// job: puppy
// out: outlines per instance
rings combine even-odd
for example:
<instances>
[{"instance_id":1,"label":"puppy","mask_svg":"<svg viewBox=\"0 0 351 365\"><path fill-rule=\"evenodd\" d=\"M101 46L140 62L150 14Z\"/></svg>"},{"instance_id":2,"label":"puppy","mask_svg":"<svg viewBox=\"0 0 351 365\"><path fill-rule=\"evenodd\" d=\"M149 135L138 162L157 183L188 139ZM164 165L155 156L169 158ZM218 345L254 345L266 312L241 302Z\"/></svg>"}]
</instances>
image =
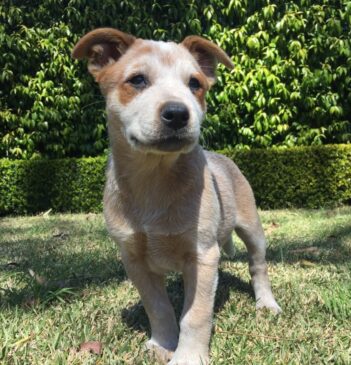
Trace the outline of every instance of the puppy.
<instances>
[{"instance_id":1,"label":"puppy","mask_svg":"<svg viewBox=\"0 0 351 365\"><path fill-rule=\"evenodd\" d=\"M267 307L275 312L281 311L271 292L265 257L265 238L257 212L254 197L248 182L234 163L224 156L203 150L198 143L201 122L206 109L205 94L215 81L215 70L218 62L232 70L233 65L229 57L215 44L198 36L188 36L180 44L139 39L115 29L101 28L86 34L76 45L72 54L75 59L88 58L88 69L98 83L106 99L111 156L109 160L104 198L104 214L109 232L119 245L123 262L128 275L137 288L149 318L152 335L146 346L171 365L197 365L209 363L209 345L221 246L229 255L233 255L232 230L236 232L246 245L249 255L249 266L257 308ZM164 277L169 270L183 273L185 297L179 328L165 288Z\"/></svg>"}]
</instances>

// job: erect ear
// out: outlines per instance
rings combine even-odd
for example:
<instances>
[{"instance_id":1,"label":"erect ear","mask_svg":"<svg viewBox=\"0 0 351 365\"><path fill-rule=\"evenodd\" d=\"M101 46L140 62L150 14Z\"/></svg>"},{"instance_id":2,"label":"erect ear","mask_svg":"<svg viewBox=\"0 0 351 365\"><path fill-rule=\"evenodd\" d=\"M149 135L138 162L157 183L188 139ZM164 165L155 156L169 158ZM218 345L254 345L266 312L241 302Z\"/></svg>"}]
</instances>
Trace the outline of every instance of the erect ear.
<instances>
[{"instance_id":1,"label":"erect ear","mask_svg":"<svg viewBox=\"0 0 351 365\"><path fill-rule=\"evenodd\" d=\"M136 39L134 36L127 34L113 28L99 28L88 33L81 38L75 46L72 52L72 58L79 59L88 58L88 71L96 78L100 70L104 67L115 62L123 55Z\"/></svg>"},{"instance_id":2,"label":"erect ear","mask_svg":"<svg viewBox=\"0 0 351 365\"><path fill-rule=\"evenodd\" d=\"M222 49L212 42L205 39L199 36L192 35L185 38L181 44L186 47L196 60L201 68L203 73L206 75L211 85L215 83L216 79L216 69L217 63L221 63L231 70L234 66L231 60L228 56Z\"/></svg>"}]
</instances>

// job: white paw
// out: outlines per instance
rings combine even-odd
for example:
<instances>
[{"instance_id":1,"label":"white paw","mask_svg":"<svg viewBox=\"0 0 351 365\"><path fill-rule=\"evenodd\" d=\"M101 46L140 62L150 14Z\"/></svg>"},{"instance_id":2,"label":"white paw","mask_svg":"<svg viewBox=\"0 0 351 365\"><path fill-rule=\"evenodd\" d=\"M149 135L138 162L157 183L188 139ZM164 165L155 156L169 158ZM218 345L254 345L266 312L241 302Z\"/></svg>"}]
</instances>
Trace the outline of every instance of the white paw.
<instances>
[{"instance_id":1,"label":"white paw","mask_svg":"<svg viewBox=\"0 0 351 365\"><path fill-rule=\"evenodd\" d=\"M275 300L274 298L263 298L256 301L256 309L258 310L266 308L273 312L274 314L278 314L282 312L282 310Z\"/></svg>"},{"instance_id":2,"label":"white paw","mask_svg":"<svg viewBox=\"0 0 351 365\"><path fill-rule=\"evenodd\" d=\"M174 352L170 350L163 347L156 342L152 339L151 339L146 342L145 347L148 352L149 352L150 356L157 360L158 363L163 364L167 364L167 363L172 357Z\"/></svg>"},{"instance_id":3,"label":"white paw","mask_svg":"<svg viewBox=\"0 0 351 365\"><path fill-rule=\"evenodd\" d=\"M167 365L208 365L209 363L209 359L207 354L200 354L194 353L196 354L189 352L190 353L185 353L177 354L177 352L175 352L174 356L172 359Z\"/></svg>"}]
</instances>

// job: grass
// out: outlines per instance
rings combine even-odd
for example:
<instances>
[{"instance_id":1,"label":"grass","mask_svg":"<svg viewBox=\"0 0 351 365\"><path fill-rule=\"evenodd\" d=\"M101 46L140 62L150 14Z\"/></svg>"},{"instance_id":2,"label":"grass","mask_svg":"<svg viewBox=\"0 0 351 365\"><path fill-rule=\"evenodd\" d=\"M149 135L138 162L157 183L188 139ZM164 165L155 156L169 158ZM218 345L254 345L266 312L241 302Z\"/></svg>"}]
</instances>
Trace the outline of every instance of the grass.
<instances>
[{"instance_id":1,"label":"grass","mask_svg":"<svg viewBox=\"0 0 351 365\"><path fill-rule=\"evenodd\" d=\"M0 226L0 364L153 364L141 347L149 334L148 322L136 291L125 275L116 244L108 238L101 215L46 215L31 217L1 218ZM216 300L214 330L211 345L212 364L351 364L351 206L332 210L288 210L260 212L269 243L268 256L274 293L284 312L278 317L266 312L256 314L248 274L246 253L242 243L237 240L237 254L234 260L223 259L220 266L220 278ZM179 314L182 300L182 284L179 275L170 275L168 282L170 295ZM92 340L99 341L103 345L102 355L76 351L81 343Z\"/></svg>"}]
</instances>

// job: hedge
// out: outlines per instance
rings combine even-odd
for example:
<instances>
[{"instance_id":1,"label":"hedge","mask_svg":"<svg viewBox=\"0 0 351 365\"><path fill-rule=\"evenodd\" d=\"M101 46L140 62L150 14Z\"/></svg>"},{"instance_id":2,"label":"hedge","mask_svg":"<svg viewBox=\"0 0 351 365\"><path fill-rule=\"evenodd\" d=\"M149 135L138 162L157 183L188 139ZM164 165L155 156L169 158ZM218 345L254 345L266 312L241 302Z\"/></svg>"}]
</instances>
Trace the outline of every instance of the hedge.
<instances>
[{"instance_id":1,"label":"hedge","mask_svg":"<svg viewBox=\"0 0 351 365\"><path fill-rule=\"evenodd\" d=\"M105 180L105 175L106 157L97 157L95 158L84 158L78 159L72 158L53 160L28 160L12 161L6 159L0 160L0 175L3 177L0 181L0 215L15 214L31 214L45 211L51 208L56 212L98 212L102 210L102 199L103 187Z\"/></svg>"},{"instance_id":2,"label":"hedge","mask_svg":"<svg viewBox=\"0 0 351 365\"><path fill-rule=\"evenodd\" d=\"M260 149L248 151L226 150L221 152L232 158L239 166L252 185L258 205L264 209L291 207L301 207L314 208L351 203L351 145L328 145L330 146L298 147L286 149ZM4 178L0 179L0 215L15 214L31 214L45 211L51 208L56 212L100 212L102 208L102 195L105 178L106 157L74 159L17 161L0 160L0 175Z\"/></svg>"},{"instance_id":3,"label":"hedge","mask_svg":"<svg viewBox=\"0 0 351 365\"><path fill-rule=\"evenodd\" d=\"M227 0L143 0L29 0L0 0L0 158L20 159L101 156L107 148L106 127L104 112L104 101L92 77L88 74L85 62L71 60L72 47L84 33L96 27L111 26L143 38L180 41L189 34L197 34L209 38L224 48L231 57L235 66L232 73L220 66L218 82L208 95L208 113L203 125L203 143L213 150L232 146L245 149L284 146L351 143L351 2L347 0L297 0L285 1L257 0L253 1Z\"/></svg>"},{"instance_id":4,"label":"hedge","mask_svg":"<svg viewBox=\"0 0 351 365\"><path fill-rule=\"evenodd\" d=\"M259 149L247 151L227 150L222 152L235 161L249 181L254 191L257 203L262 209L271 209L292 207L317 208L351 203L351 145L328 145L326 146L298 147L283 149L279 148L269 149Z\"/></svg>"}]
</instances>

